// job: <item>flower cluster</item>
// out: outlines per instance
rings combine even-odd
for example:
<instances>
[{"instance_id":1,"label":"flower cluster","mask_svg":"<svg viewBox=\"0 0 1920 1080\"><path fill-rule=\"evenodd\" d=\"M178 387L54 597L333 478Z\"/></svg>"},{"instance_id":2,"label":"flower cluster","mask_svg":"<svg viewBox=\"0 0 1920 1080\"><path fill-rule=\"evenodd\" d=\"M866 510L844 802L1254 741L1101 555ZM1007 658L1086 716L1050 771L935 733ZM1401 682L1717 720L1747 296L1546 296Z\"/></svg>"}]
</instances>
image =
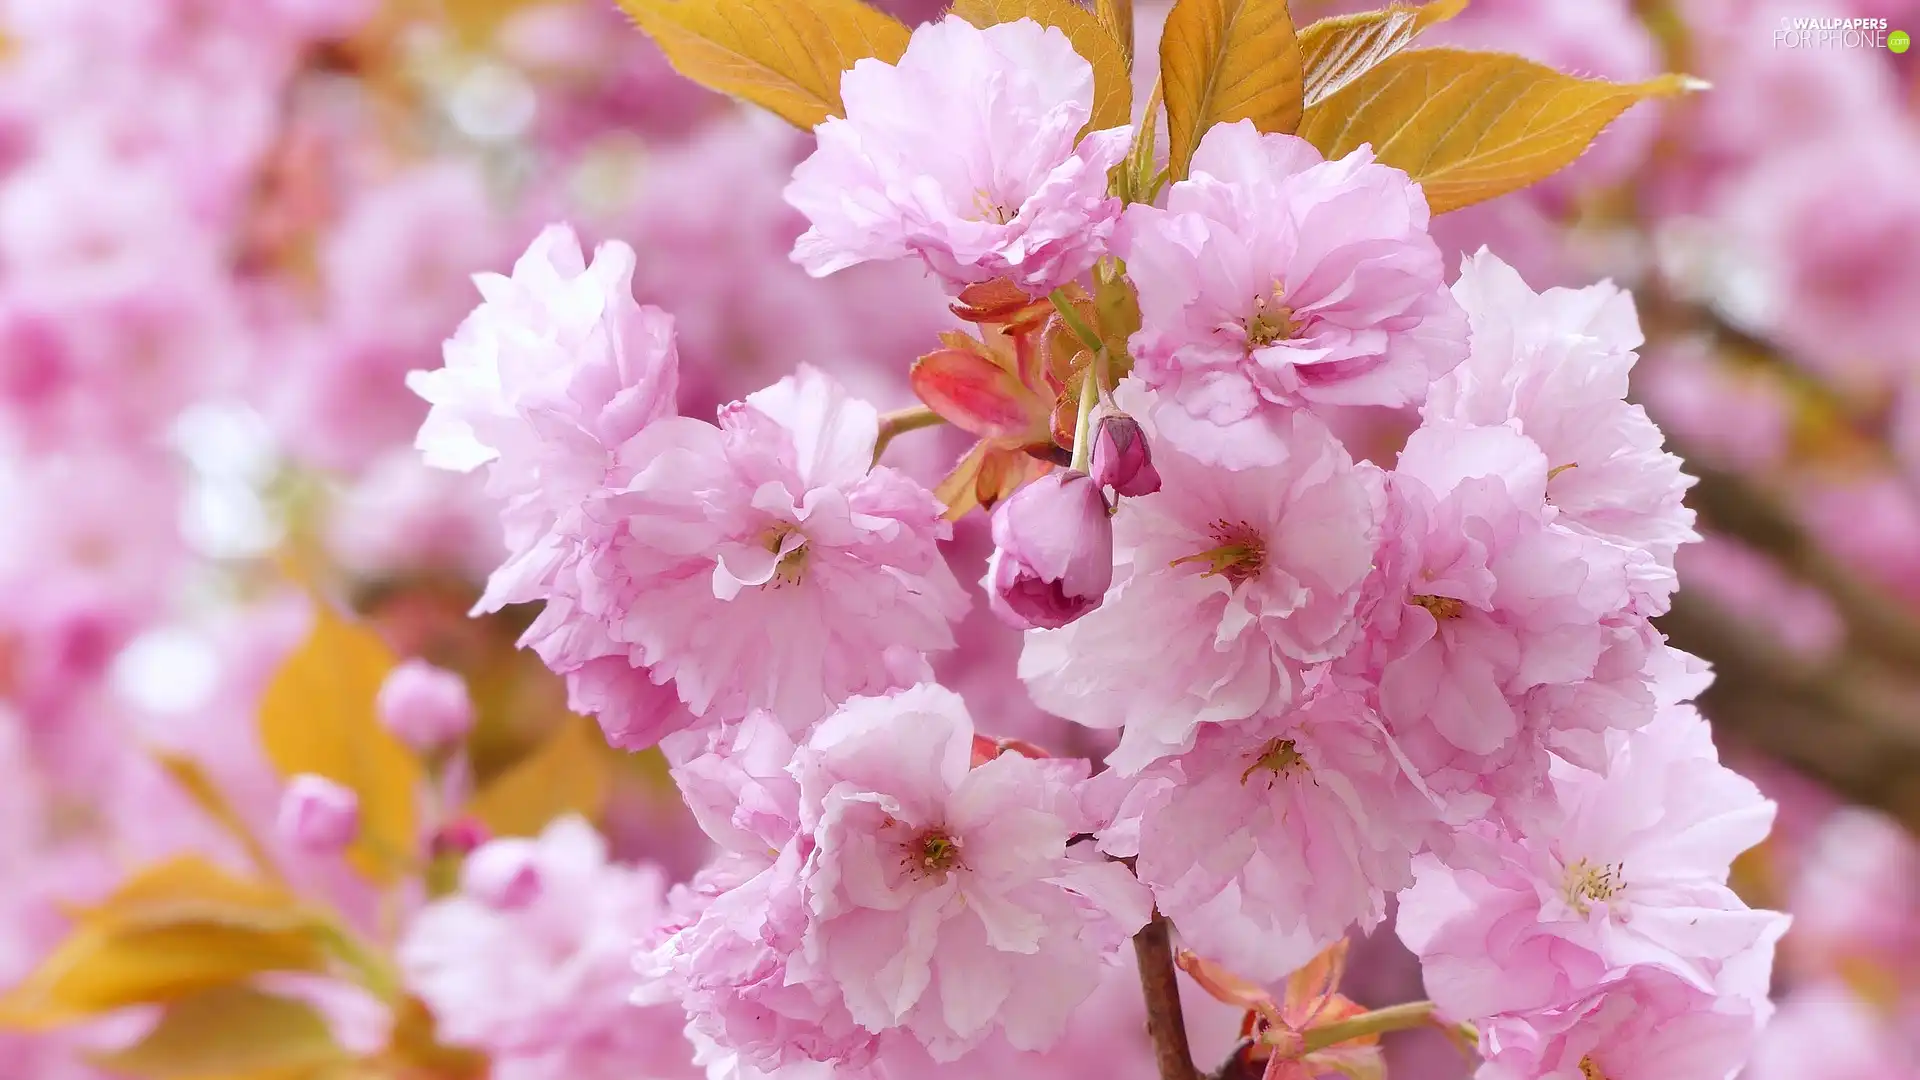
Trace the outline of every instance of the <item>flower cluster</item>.
<instances>
[{"instance_id":1,"label":"flower cluster","mask_svg":"<svg viewBox=\"0 0 1920 1080\"><path fill-rule=\"evenodd\" d=\"M482 278L486 300L416 386L434 403L419 444L433 462L487 470L506 507L511 554L484 602L545 601L526 639L619 746L660 745L719 857L670 900L671 915L641 956L641 1002L682 1008L703 1060L767 1072L817 1063L889 1073L987 1050L1045 1051L1151 918L1165 917L1199 962L1264 982L1284 978L1400 902L1400 935L1421 955L1438 1010L1478 1026L1486 1077L1725 1078L1756 1035L1779 917L1749 910L1725 887L1730 860L1766 835L1771 805L1719 763L1691 699L1709 676L1649 623L1671 604L1676 550L1694 537L1680 463L1626 390L1641 338L1631 298L1611 284L1538 292L1488 251L1467 259L1450 287L1421 187L1363 146L1337 159L1248 121L1212 127L1163 199L1123 202L1106 181L1132 140L1129 128L1089 131L1095 75L1062 33L1026 20L979 28L952 16L916 30L898 63L860 60L786 196L812 222L792 257L818 276L871 260L918 258L989 337L947 336L977 374L944 387L941 401L983 432L1021 431L992 450L1051 462L992 509L993 552L981 584L995 615L1027 631L1017 673L1039 707L1088 729L1119 733L1101 767L979 731L965 701L931 677L969 603L946 563L943 496L876 458L901 425L811 367L720 408L715 422L669 414L678 363L668 317L630 301L631 250L610 243L588 265L565 229L545 232L509 278ZM1419 423L1389 466L1359 456L1340 435L1353 406L1419 408ZM1059 396L1044 449L1031 443L1041 389Z\"/></svg>"}]
</instances>

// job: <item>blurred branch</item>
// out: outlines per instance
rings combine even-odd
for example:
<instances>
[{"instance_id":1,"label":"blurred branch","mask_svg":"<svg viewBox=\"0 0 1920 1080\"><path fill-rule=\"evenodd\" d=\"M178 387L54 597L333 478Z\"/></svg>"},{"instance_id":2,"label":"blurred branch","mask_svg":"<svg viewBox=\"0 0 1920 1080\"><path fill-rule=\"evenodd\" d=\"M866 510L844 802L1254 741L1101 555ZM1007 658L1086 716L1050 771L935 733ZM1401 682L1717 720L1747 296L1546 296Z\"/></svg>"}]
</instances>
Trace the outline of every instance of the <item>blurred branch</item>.
<instances>
[{"instance_id":1,"label":"blurred branch","mask_svg":"<svg viewBox=\"0 0 1920 1080\"><path fill-rule=\"evenodd\" d=\"M1829 660L1810 662L1781 649L1762 631L1683 591L1661 623L1675 645L1711 659L1719 676L1700 702L1722 734L1808 773L1847 798L1880 809L1920 835L1920 732L1920 687L1910 677L1913 667L1889 668L1852 652L1840 652Z\"/></svg>"},{"instance_id":2,"label":"blurred branch","mask_svg":"<svg viewBox=\"0 0 1920 1080\"><path fill-rule=\"evenodd\" d=\"M1738 475L1701 467L1690 456L1688 468L1701 478L1688 500L1710 527L1734 536L1777 560L1787 572L1822 590L1832 600L1848 627L1849 645L1920 676L1920 617L1885 589L1859 577L1818 544L1782 505L1758 484Z\"/></svg>"}]
</instances>

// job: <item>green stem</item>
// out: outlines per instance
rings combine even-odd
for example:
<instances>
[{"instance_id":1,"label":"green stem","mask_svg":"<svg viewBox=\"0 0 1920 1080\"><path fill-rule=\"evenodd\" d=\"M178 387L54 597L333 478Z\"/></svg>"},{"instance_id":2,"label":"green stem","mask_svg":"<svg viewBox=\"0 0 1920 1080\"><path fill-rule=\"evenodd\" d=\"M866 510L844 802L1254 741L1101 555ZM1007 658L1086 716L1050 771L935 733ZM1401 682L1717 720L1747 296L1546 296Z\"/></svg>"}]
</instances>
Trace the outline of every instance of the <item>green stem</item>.
<instances>
[{"instance_id":1,"label":"green stem","mask_svg":"<svg viewBox=\"0 0 1920 1080\"><path fill-rule=\"evenodd\" d=\"M925 405L915 405L885 413L881 416L873 455L873 459L876 464L894 437L902 433L939 425L945 423L945 419Z\"/></svg>"},{"instance_id":2,"label":"green stem","mask_svg":"<svg viewBox=\"0 0 1920 1080\"><path fill-rule=\"evenodd\" d=\"M1091 418L1094 403L1100 394L1095 384L1094 368L1090 367L1083 372L1080 383L1075 431L1070 468L1082 472L1090 472L1090 459L1093 441L1090 436ZM1095 352L1097 357L1105 350Z\"/></svg>"},{"instance_id":3,"label":"green stem","mask_svg":"<svg viewBox=\"0 0 1920 1080\"><path fill-rule=\"evenodd\" d=\"M384 956L361 940L351 929L331 916L321 921L318 928L327 948L356 975L360 985L382 1001L392 1003L401 999L402 983L399 974Z\"/></svg>"},{"instance_id":4,"label":"green stem","mask_svg":"<svg viewBox=\"0 0 1920 1080\"><path fill-rule=\"evenodd\" d=\"M1302 1033L1303 1045L1302 1054L1309 1054L1357 1038L1423 1026L1432 1021L1435 1007L1431 1001L1416 1001L1374 1010L1348 1019L1310 1028Z\"/></svg>"},{"instance_id":5,"label":"green stem","mask_svg":"<svg viewBox=\"0 0 1920 1080\"><path fill-rule=\"evenodd\" d=\"M1103 342L1076 310L1071 299L1062 287L1053 291L1050 295L1050 299L1066 325L1089 351L1097 354L1103 346Z\"/></svg>"}]
</instances>

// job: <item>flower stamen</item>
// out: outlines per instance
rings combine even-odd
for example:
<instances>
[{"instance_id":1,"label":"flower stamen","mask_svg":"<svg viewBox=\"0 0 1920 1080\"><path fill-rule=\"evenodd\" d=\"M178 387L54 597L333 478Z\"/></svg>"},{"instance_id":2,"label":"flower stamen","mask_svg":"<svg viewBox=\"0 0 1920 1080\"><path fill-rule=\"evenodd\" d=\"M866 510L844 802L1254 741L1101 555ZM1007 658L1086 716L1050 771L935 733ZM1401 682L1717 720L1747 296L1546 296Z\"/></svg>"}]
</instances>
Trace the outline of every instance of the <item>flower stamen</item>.
<instances>
[{"instance_id":1,"label":"flower stamen","mask_svg":"<svg viewBox=\"0 0 1920 1080\"><path fill-rule=\"evenodd\" d=\"M1409 602L1428 611L1437 620L1451 620L1460 618L1464 611L1464 603L1456 598L1436 595L1422 594L1411 597Z\"/></svg>"},{"instance_id":2,"label":"flower stamen","mask_svg":"<svg viewBox=\"0 0 1920 1080\"><path fill-rule=\"evenodd\" d=\"M1264 568L1266 553L1264 538L1249 525L1218 520L1210 527L1210 535L1217 546L1172 561L1168 566L1178 566L1192 562L1204 562L1209 566L1202 576L1223 576L1236 586L1259 576Z\"/></svg>"},{"instance_id":3,"label":"flower stamen","mask_svg":"<svg viewBox=\"0 0 1920 1080\"><path fill-rule=\"evenodd\" d=\"M1271 297L1256 295L1253 299L1254 315L1246 321L1247 342L1251 348L1260 348L1294 337L1298 331L1298 325L1294 322L1292 309L1278 302L1284 295L1284 285L1277 279L1273 284Z\"/></svg>"},{"instance_id":4,"label":"flower stamen","mask_svg":"<svg viewBox=\"0 0 1920 1080\"><path fill-rule=\"evenodd\" d=\"M1270 770L1276 778L1291 776L1297 770L1310 771L1310 767L1298 751L1294 740L1275 738L1268 741L1253 756L1253 763L1242 773L1241 782L1244 787L1255 772L1264 769Z\"/></svg>"},{"instance_id":5,"label":"flower stamen","mask_svg":"<svg viewBox=\"0 0 1920 1080\"><path fill-rule=\"evenodd\" d=\"M1590 915L1592 903L1609 901L1626 887L1623 863L1596 866L1586 859L1581 859L1568 866L1564 892L1566 901L1582 917Z\"/></svg>"},{"instance_id":6,"label":"flower stamen","mask_svg":"<svg viewBox=\"0 0 1920 1080\"><path fill-rule=\"evenodd\" d=\"M960 857L960 844L942 828L933 828L923 832L906 846L901 862L909 874L917 878L943 876L953 869L963 867Z\"/></svg>"},{"instance_id":7,"label":"flower stamen","mask_svg":"<svg viewBox=\"0 0 1920 1080\"><path fill-rule=\"evenodd\" d=\"M769 530L763 539L763 544L770 553L778 554L787 547L789 538L799 535L799 542L778 559L773 576L763 587L776 589L799 584L804 578L808 550L806 540L796 527L789 523L782 523Z\"/></svg>"}]
</instances>

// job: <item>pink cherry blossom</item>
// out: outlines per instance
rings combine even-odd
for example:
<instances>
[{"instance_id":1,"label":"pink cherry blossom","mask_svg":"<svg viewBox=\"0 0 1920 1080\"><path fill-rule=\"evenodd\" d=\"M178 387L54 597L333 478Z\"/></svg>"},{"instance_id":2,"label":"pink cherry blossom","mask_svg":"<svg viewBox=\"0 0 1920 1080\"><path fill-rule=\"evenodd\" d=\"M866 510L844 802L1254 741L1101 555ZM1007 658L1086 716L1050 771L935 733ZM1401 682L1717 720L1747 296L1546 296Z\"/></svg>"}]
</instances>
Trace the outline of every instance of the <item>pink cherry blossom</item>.
<instances>
[{"instance_id":1,"label":"pink cherry blossom","mask_svg":"<svg viewBox=\"0 0 1920 1080\"><path fill-rule=\"evenodd\" d=\"M600 246L589 267L571 229L555 225L542 232L516 264L512 278L485 273L474 278L485 299L446 345L444 368L408 374L408 385L433 404L416 442L431 465L465 472L489 464L489 492L503 500L509 558L493 575L478 610L493 610L508 603L543 599L580 528L581 502L606 484L620 446L650 423L673 414L678 365L670 316L634 303L629 289L635 253L619 241Z\"/></svg>"},{"instance_id":2,"label":"pink cherry blossom","mask_svg":"<svg viewBox=\"0 0 1920 1080\"><path fill-rule=\"evenodd\" d=\"M1415 860L1416 884L1402 895L1397 933L1422 958L1429 995L1451 1016L1476 1017L1562 1007L1622 972L1645 968L1671 973L1704 993L1747 952L1778 937L1785 921L1775 913L1749 910L1725 884L1732 859L1767 835L1774 811L1752 784L1718 763L1706 722L1688 706L1671 706L1642 731L1614 736L1615 753L1604 775L1556 763L1550 777L1557 809L1516 836L1487 825L1460 834L1446 862L1430 854Z\"/></svg>"},{"instance_id":3,"label":"pink cherry blossom","mask_svg":"<svg viewBox=\"0 0 1920 1080\"><path fill-rule=\"evenodd\" d=\"M1632 612L1625 557L1617 548L1550 523L1542 497L1549 475L1545 455L1513 423L1479 429L1449 422L1429 422L1409 439L1390 482L1390 516L1376 574L1369 584L1367 647L1342 662L1377 679L1381 714L1426 781L1451 801L1458 821L1485 815L1491 799L1527 797L1545 778L1547 750L1558 749L1552 726L1637 727L1652 716L1653 698L1641 679L1648 631ZM1589 718L1569 707L1568 696L1587 692L1595 682L1620 701L1591 704L1601 715Z\"/></svg>"},{"instance_id":4,"label":"pink cherry blossom","mask_svg":"<svg viewBox=\"0 0 1920 1080\"><path fill-rule=\"evenodd\" d=\"M1558 511L1557 522L1617 546L1628 558L1636 595L1648 614L1663 613L1676 583L1671 564L1677 547L1696 538L1693 513L1681 500L1694 480L1681 472L1681 460L1663 449L1663 436L1639 406L1626 403L1628 377L1643 339L1631 297L1610 284L1535 293L1510 267L1485 250L1465 262L1453 292L1467 312L1471 327L1472 356L1434 386L1423 415L1490 427L1518 419L1520 432L1540 448L1550 469L1545 495Z\"/></svg>"},{"instance_id":5,"label":"pink cherry blossom","mask_svg":"<svg viewBox=\"0 0 1920 1080\"><path fill-rule=\"evenodd\" d=\"M799 829L799 785L788 769L794 755L795 741L772 714L764 710L755 710L739 721L721 728L675 733L662 742L662 749L673 764L671 772L687 805L708 836L723 849L745 855L761 855L784 848Z\"/></svg>"},{"instance_id":6,"label":"pink cherry blossom","mask_svg":"<svg viewBox=\"0 0 1920 1080\"><path fill-rule=\"evenodd\" d=\"M790 728L801 730L847 697L909 684L920 676L922 653L952 647L951 623L966 609L966 598L935 545L951 533L932 494L902 473L872 464L879 414L815 369L806 369L723 409L718 426L683 417L657 422L623 445L619 466L631 479L596 496L589 510L593 540L526 639L557 670L568 671L606 655L609 640L655 683L671 681L691 712L721 720L768 707Z\"/></svg>"},{"instance_id":7,"label":"pink cherry blossom","mask_svg":"<svg viewBox=\"0 0 1920 1080\"><path fill-rule=\"evenodd\" d=\"M1094 104L1093 71L1060 30L1024 18L982 29L951 16L917 28L898 64L861 59L841 79L847 116L830 118L816 129L820 148L796 169L785 198L813 222L794 247L794 258L817 277L866 261L918 257L952 286L1008 277L1032 293L1046 292L1085 273L1104 252L1120 210L1120 201L1107 195L1108 172L1128 151L1131 128L1121 126L1081 136Z\"/></svg>"},{"instance_id":8,"label":"pink cherry blossom","mask_svg":"<svg viewBox=\"0 0 1920 1080\"><path fill-rule=\"evenodd\" d=\"M1120 746L1108 763L1127 772L1191 748L1197 726L1282 711L1296 698L1311 666L1341 656L1360 632L1354 612L1379 539L1385 497L1377 468L1353 463L1341 445L1311 415L1299 414L1277 421L1271 433L1286 450L1279 463L1230 472L1210 464L1189 442L1250 441L1247 431L1162 426L1169 416L1181 422L1181 408L1131 384L1121 386L1118 399L1153 441L1163 486L1156 494L1122 500L1115 518L1114 586L1100 608L1061 630L1029 632L1019 674L1041 707L1092 728L1125 727Z\"/></svg>"},{"instance_id":9,"label":"pink cherry blossom","mask_svg":"<svg viewBox=\"0 0 1920 1080\"><path fill-rule=\"evenodd\" d=\"M502 904L498 895L457 894L437 901L415 916L398 950L405 983L433 1009L438 1036L452 1044L485 1050L493 1059L495 1075L520 1080L589 1080L629 1076L692 1077L691 1050L679 1032L685 1018L675 1009L634 1007L627 1001L638 979L631 962L632 940L663 915L666 883L657 869L608 863L605 842L584 820L566 816L549 825L529 852L524 841L496 841L529 858L542 886L522 903ZM487 847L473 853L484 864Z\"/></svg>"},{"instance_id":10,"label":"pink cherry blossom","mask_svg":"<svg viewBox=\"0 0 1920 1080\"><path fill-rule=\"evenodd\" d=\"M1128 208L1114 243L1140 293L1143 328L1130 341L1138 374L1194 416L1219 425L1259 425L1274 413L1306 405L1405 405L1421 402L1430 383L1465 358L1464 319L1445 288L1440 252L1426 233L1429 215L1424 196L1402 171L1377 164L1367 147L1329 163L1304 139L1258 132L1249 120L1211 128L1195 153L1190 177L1173 185L1164 210L1139 203ZM1213 451L1229 464L1269 459L1281 449L1264 439L1224 440Z\"/></svg>"},{"instance_id":11,"label":"pink cherry blossom","mask_svg":"<svg viewBox=\"0 0 1920 1080\"><path fill-rule=\"evenodd\" d=\"M1481 1026L1481 1048L1485 1059L1474 1080L1676 1080L1729 1080L1747 1060L1767 1011L1763 985L1749 988L1745 996L1704 991L1669 973L1637 968L1624 977L1609 981L1571 1004L1515 1017L1500 1017Z\"/></svg>"},{"instance_id":12,"label":"pink cherry blossom","mask_svg":"<svg viewBox=\"0 0 1920 1080\"><path fill-rule=\"evenodd\" d=\"M801 826L815 843L802 870L809 911L800 970L837 988L854 1020L872 1032L903 1028L937 1060L953 1060L996 1031L1017 1049L1042 1050L1059 1038L1069 1014L1100 984L1101 972L1146 920L1151 906L1144 889L1122 868L1091 851L1069 852L1069 839L1089 826L1072 787L1085 773L1084 763L1003 755L971 768L974 728L958 696L942 688L927 683L886 697L856 698L821 724L795 758L793 770L801 785Z\"/></svg>"},{"instance_id":13,"label":"pink cherry blossom","mask_svg":"<svg viewBox=\"0 0 1920 1080\"><path fill-rule=\"evenodd\" d=\"M671 1004L683 1009L696 1044L709 1043L754 1070L767 1072L824 1061L855 1071L872 1061L877 1046L874 1034L855 1023L836 986L800 971L796 963L809 916L799 874L812 839L799 837L776 857L726 854L671 895L672 912L636 961L641 976L634 1000L641 1005Z\"/></svg>"},{"instance_id":14,"label":"pink cherry blossom","mask_svg":"<svg viewBox=\"0 0 1920 1080\"><path fill-rule=\"evenodd\" d=\"M1143 792L1135 798L1139 822L1137 871L1190 947L1241 974L1263 980L1279 979L1334 943L1355 923L1369 931L1384 915L1386 895L1412 884L1411 859L1438 825L1438 809L1413 776L1390 738L1359 695L1330 689L1287 715L1206 727L1191 750L1143 773Z\"/></svg>"}]
</instances>

